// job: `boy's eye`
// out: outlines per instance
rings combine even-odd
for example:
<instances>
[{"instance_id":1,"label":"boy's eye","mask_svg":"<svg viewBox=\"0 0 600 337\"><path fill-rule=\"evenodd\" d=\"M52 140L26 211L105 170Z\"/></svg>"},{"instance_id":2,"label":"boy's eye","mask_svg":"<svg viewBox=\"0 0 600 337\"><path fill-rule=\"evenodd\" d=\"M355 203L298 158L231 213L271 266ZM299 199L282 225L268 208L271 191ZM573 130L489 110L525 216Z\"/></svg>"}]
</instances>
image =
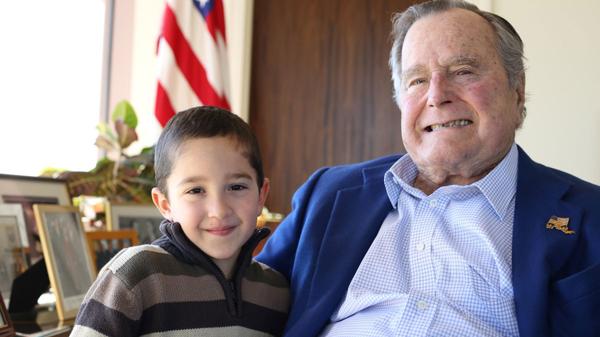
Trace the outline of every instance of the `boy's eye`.
<instances>
[{"instance_id":1,"label":"boy's eye","mask_svg":"<svg viewBox=\"0 0 600 337\"><path fill-rule=\"evenodd\" d=\"M229 187L229 190L235 191L239 191L246 190L248 187L246 185L240 184L234 184Z\"/></svg>"},{"instance_id":2,"label":"boy's eye","mask_svg":"<svg viewBox=\"0 0 600 337\"><path fill-rule=\"evenodd\" d=\"M199 187L196 187L191 189L186 193L191 194L197 194L204 193L204 189Z\"/></svg>"}]
</instances>

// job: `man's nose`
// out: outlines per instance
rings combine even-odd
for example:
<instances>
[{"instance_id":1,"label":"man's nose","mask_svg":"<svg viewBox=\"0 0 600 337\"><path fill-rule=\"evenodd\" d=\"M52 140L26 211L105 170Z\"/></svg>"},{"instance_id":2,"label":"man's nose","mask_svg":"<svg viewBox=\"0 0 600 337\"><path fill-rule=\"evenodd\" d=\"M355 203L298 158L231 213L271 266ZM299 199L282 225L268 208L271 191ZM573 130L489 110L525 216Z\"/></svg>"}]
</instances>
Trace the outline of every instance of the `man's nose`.
<instances>
[{"instance_id":1,"label":"man's nose","mask_svg":"<svg viewBox=\"0 0 600 337\"><path fill-rule=\"evenodd\" d=\"M438 73L434 73L431 77L428 89L428 93L427 104L430 107L441 107L441 106L452 102L452 93L450 83L449 85L448 80L445 75Z\"/></svg>"}]
</instances>

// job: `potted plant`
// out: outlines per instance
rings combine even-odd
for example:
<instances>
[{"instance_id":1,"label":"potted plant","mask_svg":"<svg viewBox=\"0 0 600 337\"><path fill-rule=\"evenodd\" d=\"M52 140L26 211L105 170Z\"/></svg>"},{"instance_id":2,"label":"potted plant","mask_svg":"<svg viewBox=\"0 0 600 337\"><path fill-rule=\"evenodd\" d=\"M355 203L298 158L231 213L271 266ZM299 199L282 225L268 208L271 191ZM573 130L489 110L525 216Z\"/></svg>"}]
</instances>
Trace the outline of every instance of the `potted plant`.
<instances>
[{"instance_id":1,"label":"potted plant","mask_svg":"<svg viewBox=\"0 0 600 337\"><path fill-rule=\"evenodd\" d=\"M89 195L106 197L110 202L121 203L152 203L150 191L154 185L154 170L153 166L154 146L145 148L137 155L127 155L125 151L138 137L135 130L138 122L136 112L128 101L120 101L112 112L110 123L102 123L98 125L99 134L95 143L105 154L89 172L63 172L59 174L59 178L65 179L71 196Z\"/></svg>"}]
</instances>

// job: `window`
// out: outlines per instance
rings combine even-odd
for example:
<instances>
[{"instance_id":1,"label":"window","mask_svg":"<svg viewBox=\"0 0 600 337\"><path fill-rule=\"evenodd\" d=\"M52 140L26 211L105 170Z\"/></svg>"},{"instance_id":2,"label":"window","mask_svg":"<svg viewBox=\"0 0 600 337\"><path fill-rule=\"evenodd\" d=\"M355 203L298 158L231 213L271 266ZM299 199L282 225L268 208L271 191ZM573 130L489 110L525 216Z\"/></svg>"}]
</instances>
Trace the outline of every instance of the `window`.
<instances>
[{"instance_id":1,"label":"window","mask_svg":"<svg viewBox=\"0 0 600 337\"><path fill-rule=\"evenodd\" d=\"M106 0L57 0L51 1L35 0L31 1L4 1L0 3L0 33L2 44L0 55L0 173L38 176L42 169L51 167L76 171L87 171L93 168L97 160L98 150L94 144L101 113L103 51Z\"/></svg>"}]
</instances>

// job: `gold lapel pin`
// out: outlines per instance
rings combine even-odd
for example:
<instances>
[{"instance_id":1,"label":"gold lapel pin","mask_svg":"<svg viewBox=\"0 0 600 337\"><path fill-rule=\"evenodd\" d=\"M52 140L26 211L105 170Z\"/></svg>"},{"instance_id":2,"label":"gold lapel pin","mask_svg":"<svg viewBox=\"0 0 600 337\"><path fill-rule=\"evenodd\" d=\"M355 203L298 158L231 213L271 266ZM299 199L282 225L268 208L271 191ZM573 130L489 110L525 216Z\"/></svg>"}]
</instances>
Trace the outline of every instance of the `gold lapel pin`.
<instances>
[{"instance_id":1,"label":"gold lapel pin","mask_svg":"<svg viewBox=\"0 0 600 337\"><path fill-rule=\"evenodd\" d=\"M569 218L567 217L563 217L551 216L546 225L547 230L548 229L555 229L569 235L575 233L575 231L571 230L568 228Z\"/></svg>"}]
</instances>

